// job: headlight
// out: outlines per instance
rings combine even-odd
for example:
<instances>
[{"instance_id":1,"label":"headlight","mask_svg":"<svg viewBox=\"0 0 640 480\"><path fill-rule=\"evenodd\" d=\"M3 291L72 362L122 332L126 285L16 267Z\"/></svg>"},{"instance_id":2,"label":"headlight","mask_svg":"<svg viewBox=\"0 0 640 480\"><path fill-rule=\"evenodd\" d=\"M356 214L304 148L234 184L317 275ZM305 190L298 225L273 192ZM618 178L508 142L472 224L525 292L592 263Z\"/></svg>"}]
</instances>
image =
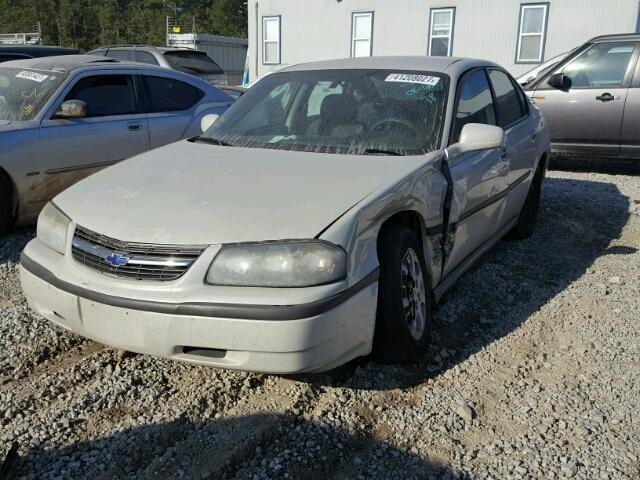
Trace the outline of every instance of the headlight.
<instances>
[{"instance_id":1,"label":"headlight","mask_svg":"<svg viewBox=\"0 0 640 480\"><path fill-rule=\"evenodd\" d=\"M346 254L342 249L327 242L311 240L228 245L222 247L211 265L206 278L207 283L215 285L236 286L284 287L305 287L326 284L338 281L346 276Z\"/></svg>"},{"instance_id":2,"label":"headlight","mask_svg":"<svg viewBox=\"0 0 640 480\"><path fill-rule=\"evenodd\" d=\"M71 220L64 214L50 201L40 213L37 224L37 236L40 242L41 242L59 253L64 254L66 249L67 231Z\"/></svg>"}]
</instances>

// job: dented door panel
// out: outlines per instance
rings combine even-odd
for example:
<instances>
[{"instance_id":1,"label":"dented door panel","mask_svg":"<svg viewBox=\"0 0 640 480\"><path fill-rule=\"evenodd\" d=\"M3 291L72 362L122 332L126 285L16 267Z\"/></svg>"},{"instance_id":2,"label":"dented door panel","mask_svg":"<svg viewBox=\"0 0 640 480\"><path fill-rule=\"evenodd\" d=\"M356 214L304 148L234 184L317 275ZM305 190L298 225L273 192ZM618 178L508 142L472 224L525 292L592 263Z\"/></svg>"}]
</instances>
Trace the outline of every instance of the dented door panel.
<instances>
[{"instance_id":1,"label":"dented door panel","mask_svg":"<svg viewBox=\"0 0 640 480\"><path fill-rule=\"evenodd\" d=\"M453 187L448 225L447 241L445 245L446 257L443 274L449 273L498 229L504 202L501 192L506 191L510 166L509 158L504 156L497 149L464 154L448 162Z\"/></svg>"}]
</instances>

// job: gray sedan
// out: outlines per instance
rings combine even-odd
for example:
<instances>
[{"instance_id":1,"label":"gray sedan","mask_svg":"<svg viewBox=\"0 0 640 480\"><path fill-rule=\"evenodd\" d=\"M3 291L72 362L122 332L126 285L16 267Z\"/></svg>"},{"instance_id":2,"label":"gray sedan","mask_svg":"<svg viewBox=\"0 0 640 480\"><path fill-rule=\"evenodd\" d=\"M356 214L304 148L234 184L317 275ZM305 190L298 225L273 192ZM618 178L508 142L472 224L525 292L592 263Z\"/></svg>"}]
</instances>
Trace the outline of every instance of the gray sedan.
<instances>
[{"instance_id":1,"label":"gray sedan","mask_svg":"<svg viewBox=\"0 0 640 480\"><path fill-rule=\"evenodd\" d=\"M79 334L121 349L219 367L282 373L325 370L371 352L388 361L416 361L429 343L432 304L485 252L507 233L516 238L530 237L535 226L549 143L544 119L505 70L492 63L466 59L415 57L372 57L297 65L263 78L222 115L203 135L149 152L93 176L64 191L43 209L38 221L38 236L26 246L21 258L21 282L30 305L45 318Z\"/></svg>"},{"instance_id":2,"label":"gray sedan","mask_svg":"<svg viewBox=\"0 0 640 480\"><path fill-rule=\"evenodd\" d=\"M231 97L208 83L190 75L157 67L124 63L102 57L74 55L7 62L0 65L0 234L13 223L24 224L33 221L45 203L73 183L107 166L145 151L201 133L201 120L208 115L223 113L233 101Z\"/></svg>"}]
</instances>

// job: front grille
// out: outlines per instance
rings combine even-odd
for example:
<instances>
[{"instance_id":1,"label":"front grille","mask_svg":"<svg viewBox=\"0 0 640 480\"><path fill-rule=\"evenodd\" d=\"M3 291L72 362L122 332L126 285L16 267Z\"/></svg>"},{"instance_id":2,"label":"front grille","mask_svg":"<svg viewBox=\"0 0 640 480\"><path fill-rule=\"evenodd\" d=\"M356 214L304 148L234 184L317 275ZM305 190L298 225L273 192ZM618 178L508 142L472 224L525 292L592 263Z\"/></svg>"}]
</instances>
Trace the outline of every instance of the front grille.
<instances>
[{"instance_id":1,"label":"front grille","mask_svg":"<svg viewBox=\"0 0 640 480\"><path fill-rule=\"evenodd\" d=\"M133 243L117 240L97 233L77 225L73 238L72 247L73 258L86 266L108 275L138 280L169 281L177 279L185 273L206 247L202 246L186 246Z\"/></svg>"}]
</instances>

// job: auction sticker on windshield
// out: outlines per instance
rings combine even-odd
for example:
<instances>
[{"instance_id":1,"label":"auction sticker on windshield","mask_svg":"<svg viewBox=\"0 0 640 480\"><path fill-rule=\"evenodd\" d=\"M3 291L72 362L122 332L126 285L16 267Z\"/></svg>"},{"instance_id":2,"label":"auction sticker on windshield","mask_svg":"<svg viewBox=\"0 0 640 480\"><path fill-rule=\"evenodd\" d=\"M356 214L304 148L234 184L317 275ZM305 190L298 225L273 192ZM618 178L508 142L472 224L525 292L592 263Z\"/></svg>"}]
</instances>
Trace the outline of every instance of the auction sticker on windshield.
<instances>
[{"instance_id":1,"label":"auction sticker on windshield","mask_svg":"<svg viewBox=\"0 0 640 480\"><path fill-rule=\"evenodd\" d=\"M41 73L29 71L21 71L14 76L17 78L19 78L31 80L40 83L47 79L48 77L49 76Z\"/></svg>"},{"instance_id":2,"label":"auction sticker on windshield","mask_svg":"<svg viewBox=\"0 0 640 480\"><path fill-rule=\"evenodd\" d=\"M385 81L388 82L414 83L418 84L436 86L439 82L441 78L432 76L416 74L407 74L395 73L387 76Z\"/></svg>"}]
</instances>

